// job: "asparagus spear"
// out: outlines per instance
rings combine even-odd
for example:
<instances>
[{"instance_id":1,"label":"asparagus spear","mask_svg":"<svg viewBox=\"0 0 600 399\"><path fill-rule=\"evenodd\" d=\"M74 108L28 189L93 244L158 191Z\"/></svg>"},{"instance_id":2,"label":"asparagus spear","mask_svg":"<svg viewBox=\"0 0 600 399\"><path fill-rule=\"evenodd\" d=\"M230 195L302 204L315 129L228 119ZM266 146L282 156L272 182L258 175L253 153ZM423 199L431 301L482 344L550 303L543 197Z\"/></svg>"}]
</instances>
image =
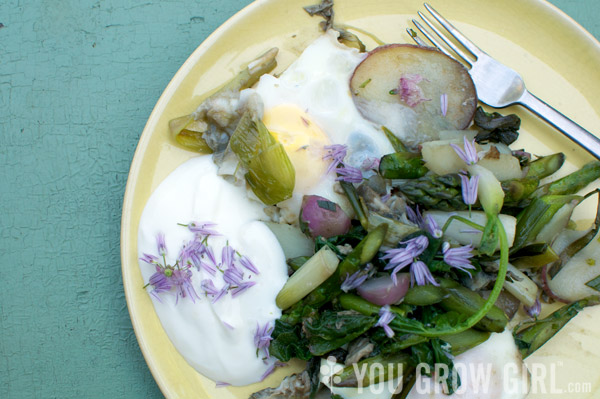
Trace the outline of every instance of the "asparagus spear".
<instances>
[{"instance_id":1,"label":"asparagus spear","mask_svg":"<svg viewBox=\"0 0 600 399\"><path fill-rule=\"evenodd\" d=\"M541 157L533 161L528 164L528 169L526 177L532 177L540 179L544 178L551 175L560 169L564 163L566 156L562 153L557 153L547 156Z\"/></svg>"},{"instance_id":2,"label":"asparagus spear","mask_svg":"<svg viewBox=\"0 0 600 399\"><path fill-rule=\"evenodd\" d=\"M418 154L407 152L397 152L385 155L381 159L379 169L381 176L388 179L412 179L424 176L428 171L422 159Z\"/></svg>"},{"instance_id":3,"label":"asparagus spear","mask_svg":"<svg viewBox=\"0 0 600 399\"><path fill-rule=\"evenodd\" d=\"M545 194L557 194L574 193L600 176L600 166L594 166L596 162L586 165L582 170L548 185L538 188L539 180L552 174L558 170L564 162L564 154L556 153L536 160L530 163L528 173L523 179L513 179L502 182L502 188L505 194L504 204L508 207L522 207L528 204L527 199ZM461 182L458 174L439 175L429 174L415 179L392 180L392 185L400 191L412 201L430 208L448 211L468 209L462 201Z\"/></svg>"},{"instance_id":4,"label":"asparagus spear","mask_svg":"<svg viewBox=\"0 0 600 399\"><path fill-rule=\"evenodd\" d=\"M600 177L600 161L594 161L585 165L580 169L560 179L542 186L537 189L534 193L533 196L538 198L547 195L567 195L576 193Z\"/></svg>"},{"instance_id":5,"label":"asparagus spear","mask_svg":"<svg viewBox=\"0 0 600 399\"><path fill-rule=\"evenodd\" d=\"M278 48L272 48L253 61L220 89L204 100L195 113L173 119L169 123L170 132L179 144L191 150L204 153L221 152L225 149L228 137L235 128L240 116L229 110L224 110L219 107L213 107L220 100L230 101L239 98L239 91L252 86L264 74L269 72L275 68L277 63L275 58L278 52ZM225 136L219 133L226 131ZM215 136L210 138L205 136Z\"/></svg>"},{"instance_id":6,"label":"asparagus spear","mask_svg":"<svg viewBox=\"0 0 600 399\"><path fill-rule=\"evenodd\" d=\"M433 174L429 174L416 179L412 179L392 180L392 186L396 188L405 195L408 199L425 207L447 211L462 210L467 209L467 205L463 203L461 188L461 181L458 174L437 175Z\"/></svg>"}]
</instances>

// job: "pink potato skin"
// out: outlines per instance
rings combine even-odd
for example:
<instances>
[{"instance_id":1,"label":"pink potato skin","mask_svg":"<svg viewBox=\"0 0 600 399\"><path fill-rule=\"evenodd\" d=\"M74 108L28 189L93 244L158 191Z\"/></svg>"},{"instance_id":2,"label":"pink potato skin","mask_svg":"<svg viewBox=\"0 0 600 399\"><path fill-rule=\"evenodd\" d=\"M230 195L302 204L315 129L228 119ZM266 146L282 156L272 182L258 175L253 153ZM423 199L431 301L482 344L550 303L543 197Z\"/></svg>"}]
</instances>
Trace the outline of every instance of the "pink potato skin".
<instances>
[{"instance_id":1,"label":"pink potato skin","mask_svg":"<svg viewBox=\"0 0 600 399\"><path fill-rule=\"evenodd\" d=\"M303 197L300 216L300 226L303 232L313 238L320 236L327 238L347 233L350 228L351 220L341 208L340 206L330 201L323 197L316 195L307 195ZM319 204L331 204L335 206L335 211L329 210Z\"/></svg>"},{"instance_id":2,"label":"pink potato skin","mask_svg":"<svg viewBox=\"0 0 600 399\"><path fill-rule=\"evenodd\" d=\"M354 99L359 102L372 101L406 104L399 95L390 94L391 90L398 88L401 77L418 76L422 79L418 85L423 91L424 101L411 107L416 113L423 133L429 133L433 130L459 130L467 128L472 121L477 105L477 97L475 87L468 71L463 65L434 48L405 44L388 44L376 48L369 52L367 57L357 66L350 80L350 88ZM442 114L440 107L440 97L444 93L447 97L447 106L446 115ZM369 115L362 115L368 119Z\"/></svg>"},{"instance_id":3,"label":"pink potato skin","mask_svg":"<svg viewBox=\"0 0 600 399\"><path fill-rule=\"evenodd\" d=\"M399 302L405 295L408 290L410 281L410 275L407 273L399 273L396 275L397 279L397 283L395 286L391 277L392 276L387 276L379 277L368 280L360 286L358 287L357 291L360 296L370 302L380 306L390 305Z\"/></svg>"}]
</instances>

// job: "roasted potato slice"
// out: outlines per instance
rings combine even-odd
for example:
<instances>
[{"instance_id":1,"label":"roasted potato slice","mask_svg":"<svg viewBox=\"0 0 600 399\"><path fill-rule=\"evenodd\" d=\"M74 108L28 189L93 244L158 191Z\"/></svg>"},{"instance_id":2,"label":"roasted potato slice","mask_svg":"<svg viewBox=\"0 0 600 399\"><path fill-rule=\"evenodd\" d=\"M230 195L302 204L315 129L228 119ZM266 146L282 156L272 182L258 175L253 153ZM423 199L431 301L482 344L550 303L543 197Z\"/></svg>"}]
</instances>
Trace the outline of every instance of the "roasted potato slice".
<instances>
[{"instance_id":1,"label":"roasted potato slice","mask_svg":"<svg viewBox=\"0 0 600 399\"><path fill-rule=\"evenodd\" d=\"M463 129L470 124L476 109L477 101L476 90L467 69L461 64L433 48L404 44L390 44L375 48L356 68L350 82L350 87L356 104L364 117L388 127L399 137L413 141L410 137L403 137L402 133L393 130L392 124L382 120L381 113L374 116L372 110L383 104L399 104L412 110L416 116L416 135L427 136L427 140L438 139L440 130ZM444 101L448 106L441 105Z\"/></svg>"}]
</instances>

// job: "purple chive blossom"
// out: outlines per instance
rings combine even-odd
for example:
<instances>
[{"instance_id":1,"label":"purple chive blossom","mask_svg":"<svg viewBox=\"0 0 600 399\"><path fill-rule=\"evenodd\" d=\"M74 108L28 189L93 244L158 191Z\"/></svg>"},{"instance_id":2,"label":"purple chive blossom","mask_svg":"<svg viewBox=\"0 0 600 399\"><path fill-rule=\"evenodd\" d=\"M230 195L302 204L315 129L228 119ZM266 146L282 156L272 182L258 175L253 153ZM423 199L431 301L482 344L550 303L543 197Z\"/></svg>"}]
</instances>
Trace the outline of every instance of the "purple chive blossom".
<instances>
[{"instance_id":1,"label":"purple chive blossom","mask_svg":"<svg viewBox=\"0 0 600 399\"><path fill-rule=\"evenodd\" d=\"M195 240L185 244L184 244L179 254L179 259L181 264L191 264L195 266L199 270L202 257L207 248L200 241Z\"/></svg>"},{"instance_id":2,"label":"purple chive blossom","mask_svg":"<svg viewBox=\"0 0 600 399\"><path fill-rule=\"evenodd\" d=\"M205 247L205 249L204 253L210 261L213 266L217 267L218 265L213 251L212 248L208 247Z\"/></svg>"},{"instance_id":3,"label":"purple chive blossom","mask_svg":"<svg viewBox=\"0 0 600 399\"><path fill-rule=\"evenodd\" d=\"M231 330L232 330L236 329L230 324L222 320L221 319L222 324L226 327Z\"/></svg>"},{"instance_id":4,"label":"purple chive blossom","mask_svg":"<svg viewBox=\"0 0 600 399\"><path fill-rule=\"evenodd\" d=\"M220 235L217 231L212 229L217 224L209 222L190 222L187 226L190 231L196 234L206 236L212 235L214 236L218 236Z\"/></svg>"},{"instance_id":5,"label":"purple chive blossom","mask_svg":"<svg viewBox=\"0 0 600 399\"><path fill-rule=\"evenodd\" d=\"M242 293L249 288L255 285L257 283L253 281L245 281L247 282L242 282L237 285L237 287L233 288L231 291L232 298L234 298Z\"/></svg>"},{"instance_id":6,"label":"purple chive blossom","mask_svg":"<svg viewBox=\"0 0 600 399\"><path fill-rule=\"evenodd\" d=\"M233 285L239 285L242 283L243 277L243 272L232 264L232 266L226 270L223 274L223 280L227 283Z\"/></svg>"},{"instance_id":7,"label":"purple chive blossom","mask_svg":"<svg viewBox=\"0 0 600 399\"><path fill-rule=\"evenodd\" d=\"M462 173L459 174L461 181L461 185L463 201L466 205L472 205L476 203L477 199L477 195L479 179L479 176L477 175L469 177Z\"/></svg>"},{"instance_id":8,"label":"purple chive blossom","mask_svg":"<svg viewBox=\"0 0 600 399\"><path fill-rule=\"evenodd\" d=\"M400 96L401 100L405 102L408 106L412 108L425 101L429 101L429 99L425 98L422 89L418 85L423 79L422 75L416 74L407 74L401 76L397 92Z\"/></svg>"},{"instance_id":9,"label":"purple chive blossom","mask_svg":"<svg viewBox=\"0 0 600 399\"><path fill-rule=\"evenodd\" d=\"M358 288L368 277L368 273L366 273L362 270L359 270L351 275L347 275L340 288L346 293L351 290Z\"/></svg>"},{"instance_id":10,"label":"purple chive blossom","mask_svg":"<svg viewBox=\"0 0 600 399\"><path fill-rule=\"evenodd\" d=\"M478 162L479 158L476 151L475 146L475 140L469 141L465 135L464 137L464 150L457 145L453 143L449 144L455 151L460 158L468 165L472 165Z\"/></svg>"},{"instance_id":11,"label":"purple chive blossom","mask_svg":"<svg viewBox=\"0 0 600 399\"><path fill-rule=\"evenodd\" d=\"M380 258L383 260L389 260L388 264L385 266L384 270L392 269L391 276L394 284L397 284L397 279L396 274L401 270L407 266L412 264L417 261L415 258L421 254L427 247L429 243L427 237L422 235L401 243L407 245L402 248L397 248L385 251L384 256Z\"/></svg>"},{"instance_id":12,"label":"purple chive blossom","mask_svg":"<svg viewBox=\"0 0 600 399\"><path fill-rule=\"evenodd\" d=\"M144 253L142 257L140 258L139 259L144 262L149 264L154 265L158 263L159 262L159 258L155 256L150 254Z\"/></svg>"},{"instance_id":13,"label":"purple chive blossom","mask_svg":"<svg viewBox=\"0 0 600 399\"><path fill-rule=\"evenodd\" d=\"M393 264L403 263L407 260L410 261L403 266L405 266L411 263L413 259L421 254L427 247L429 242L426 236L422 235L401 243L407 245L402 248L397 248L385 251L385 255L380 259L384 260L389 259L389 264L384 268L387 270L396 266Z\"/></svg>"},{"instance_id":14,"label":"purple chive blossom","mask_svg":"<svg viewBox=\"0 0 600 399\"><path fill-rule=\"evenodd\" d=\"M360 169L344 164L343 166L335 169L336 173L338 174L337 181L342 181L350 183L361 183L363 179L362 173Z\"/></svg>"},{"instance_id":15,"label":"purple chive blossom","mask_svg":"<svg viewBox=\"0 0 600 399\"><path fill-rule=\"evenodd\" d=\"M426 231L427 231L435 238L441 238L443 234L442 230L439 227L437 223L434 218L430 215L427 215L425 219L425 223Z\"/></svg>"},{"instance_id":16,"label":"purple chive blossom","mask_svg":"<svg viewBox=\"0 0 600 399\"><path fill-rule=\"evenodd\" d=\"M447 113L448 107L448 96L446 93L442 93L440 97L440 106L442 115L445 117Z\"/></svg>"},{"instance_id":17,"label":"purple chive blossom","mask_svg":"<svg viewBox=\"0 0 600 399\"><path fill-rule=\"evenodd\" d=\"M385 203L391 198L391 193L388 193L382 196L381 195L381 200L384 204Z\"/></svg>"},{"instance_id":18,"label":"purple chive blossom","mask_svg":"<svg viewBox=\"0 0 600 399\"><path fill-rule=\"evenodd\" d=\"M265 379L274 372L277 367L281 367L286 366L286 364L278 361L275 362L267 368L267 369L263 374L260 381L262 381Z\"/></svg>"},{"instance_id":19,"label":"purple chive blossom","mask_svg":"<svg viewBox=\"0 0 600 399\"><path fill-rule=\"evenodd\" d=\"M541 312L541 304L539 298L537 298L534 304L530 307L524 306L525 311L532 317L537 318Z\"/></svg>"},{"instance_id":20,"label":"purple chive blossom","mask_svg":"<svg viewBox=\"0 0 600 399\"><path fill-rule=\"evenodd\" d=\"M184 269L177 269L173 271L172 280L177 290L177 297L176 304L180 296L183 298L189 296L194 303L196 298L200 299L192 285L191 281L192 273L188 267Z\"/></svg>"},{"instance_id":21,"label":"purple chive blossom","mask_svg":"<svg viewBox=\"0 0 600 399\"><path fill-rule=\"evenodd\" d=\"M158 252L160 256L166 256L167 252L164 233L158 233L156 237L157 245Z\"/></svg>"},{"instance_id":22,"label":"purple chive blossom","mask_svg":"<svg viewBox=\"0 0 600 399\"><path fill-rule=\"evenodd\" d=\"M324 160L332 160L328 168L326 173L329 173L339 166L339 164L342 163L347 154L347 146L339 144L330 145L323 147L327 152L323 159Z\"/></svg>"},{"instance_id":23,"label":"purple chive blossom","mask_svg":"<svg viewBox=\"0 0 600 399\"><path fill-rule=\"evenodd\" d=\"M375 327L382 327L385 333L389 338L393 337L395 333L389 326L389 324L396 316L390 309L390 305L386 305L380 308L378 321L375 325Z\"/></svg>"},{"instance_id":24,"label":"purple chive blossom","mask_svg":"<svg viewBox=\"0 0 600 399\"><path fill-rule=\"evenodd\" d=\"M430 234L435 238L441 238L443 234L437 223L433 217L429 214L425 219L422 215L418 207L414 210L410 207L406 205L406 213L408 220L422 229L426 231Z\"/></svg>"},{"instance_id":25,"label":"purple chive blossom","mask_svg":"<svg viewBox=\"0 0 600 399\"><path fill-rule=\"evenodd\" d=\"M201 283L201 288L204 292L206 295L210 295L215 296L219 294L219 290L215 287L213 281L209 279L203 279Z\"/></svg>"},{"instance_id":26,"label":"purple chive blossom","mask_svg":"<svg viewBox=\"0 0 600 399\"><path fill-rule=\"evenodd\" d=\"M217 302L219 300L224 296L225 296L228 291L230 287L230 285L229 284L225 284L221 289L214 297L212 301L213 304Z\"/></svg>"},{"instance_id":27,"label":"purple chive blossom","mask_svg":"<svg viewBox=\"0 0 600 399\"><path fill-rule=\"evenodd\" d=\"M231 268L233 267L234 256L235 252L233 248L228 245L226 245L222 250L221 261L221 265L222 267Z\"/></svg>"},{"instance_id":28,"label":"purple chive blossom","mask_svg":"<svg viewBox=\"0 0 600 399\"><path fill-rule=\"evenodd\" d=\"M380 158L374 157L367 157L363 162L360 169L365 171L372 170L379 170Z\"/></svg>"},{"instance_id":29,"label":"purple chive blossom","mask_svg":"<svg viewBox=\"0 0 600 399\"><path fill-rule=\"evenodd\" d=\"M153 285L153 289L150 294L160 302L162 302L158 294L163 292L167 292L171 290L172 286L170 279L165 275L165 271L161 268L157 266L157 270L154 274L150 276L149 281L149 285Z\"/></svg>"},{"instance_id":30,"label":"purple chive blossom","mask_svg":"<svg viewBox=\"0 0 600 399\"><path fill-rule=\"evenodd\" d=\"M212 265L207 262L203 261L201 261L197 267L199 271L201 268L213 276L215 276L217 269Z\"/></svg>"},{"instance_id":31,"label":"purple chive blossom","mask_svg":"<svg viewBox=\"0 0 600 399\"><path fill-rule=\"evenodd\" d=\"M415 283L420 286L424 285L429 283L436 286L440 286L435 280L432 275L427 265L419 260L412 263L410 271L411 273L411 286L414 286Z\"/></svg>"},{"instance_id":32,"label":"purple chive blossom","mask_svg":"<svg viewBox=\"0 0 600 399\"><path fill-rule=\"evenodd\" d=\"M268 348L272 339L271 334L274 328L269 321L268 323L261 327L257 322L257 328L254 335L254 343L258 351L262 349L264 350L267 358L271 357L270 356Z\"/></svg>"},{"instance_id":33,"label":"purple chive blossom","mask_svg":"<svg viewBox=\"0 0 600 399\"><path fill-rule=\"evenodd\" d=\"M463 246L452 248L448 242L444 242L442 246L442 250L444 262L451 266L464 272L470 274L469 270L475 269L470 260L474 255L472 252L473 248L471 245Z\"/></svg>"},{"instance_id":34,"label":"purple chive blossom","mask_svg":"<svg viewBox=\"0 0 600 399\"><path fill-rule=\"evenodd\" d=\"M256 267L250 260L250 259L245 256L241 256L240 260L240 264L245 268L250 271L258 275L259 273L260 275L259 271Z\"/></svg>"}]
</instances>

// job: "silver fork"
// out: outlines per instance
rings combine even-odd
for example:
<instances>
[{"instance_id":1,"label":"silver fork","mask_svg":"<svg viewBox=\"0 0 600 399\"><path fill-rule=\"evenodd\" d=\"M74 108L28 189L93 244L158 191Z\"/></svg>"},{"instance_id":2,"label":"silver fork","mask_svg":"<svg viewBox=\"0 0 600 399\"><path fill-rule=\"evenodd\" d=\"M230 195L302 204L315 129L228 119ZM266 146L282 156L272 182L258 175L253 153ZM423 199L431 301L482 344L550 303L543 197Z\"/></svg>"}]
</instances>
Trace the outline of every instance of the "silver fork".
<instances>
[{"instance_id":1,"label":"silver fork","mask_svg":"<svg viewBox=\"0 0 600 399\"><path fill-rule=\"evenodd\" d=\"M425 2L424 6L440 25L476 59L474 61L456 45L422 13L418 11L418 14L432 31L451 49L470 66L470 73L475 85L479 101L495 108L502 108L515 104L520 104L539 116L586 150L596 158L600 160L600 139L571 120L529 92L526 88L522 77L515 71L492 58L468 39L449 22ZM456 59L430 32L414 18L412 21L420 32L441 51L452 58ZM426 45L423 40L417 37L412 30L408 29L408 34L420 45Z\"/></svg>"}]
</instances>

